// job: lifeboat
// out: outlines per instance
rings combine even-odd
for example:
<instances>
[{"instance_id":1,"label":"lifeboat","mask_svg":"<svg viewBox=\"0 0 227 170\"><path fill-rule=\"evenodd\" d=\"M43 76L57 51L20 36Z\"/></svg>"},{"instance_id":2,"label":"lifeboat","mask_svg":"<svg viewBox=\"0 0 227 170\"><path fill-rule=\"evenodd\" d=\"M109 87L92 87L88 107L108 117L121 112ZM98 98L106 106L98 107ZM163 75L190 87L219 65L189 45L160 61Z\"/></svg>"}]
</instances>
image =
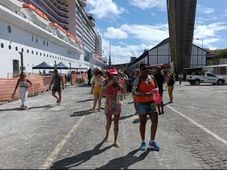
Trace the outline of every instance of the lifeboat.
<instances>
[{"instance_id":1,"label":"lifeboat","mask_svg":"<svg viewBox=\"0 0 227 170\"><path fill-rule=\"evenodd\" d=\"M65 29L60 26L59 24L51 22L49 25L50 29L54 29L55 30L58 37L66 41L68 41L67 33Z\"/></svg>"},{"instance_id":2,"label":"lifeboat","mask_svg":"<svg viewBox=\"0 0 227 170\"><path fill-rule=\"evenodd\" d=\"M77 38L76 43L77 41L77 44L82 51L84 47L84 45L81 40Z\"/></svg>"},{"instance_id":3,"label":"lifeboat","mask_svg":"<svg viewBox=\"0 0 227 170\"><path fill-rule=\"evenodd\" d=\"M28 3L22 5L21 12L29 19L33 22L41 27L45 28L50 22L48 16L43 12L39 9L33 5Z\"/></svg>"},{"instance_id":4,"label":"lifeboat","mask_svg":"<svg viewBox=\"0 0 227 170\"><path fill-rule=\"evenodd\" d=\"M77 44L76 43L76 39L75 36L68 32L66 33L69 39L69 42L73 45Z\"/></svg>"}]
</instances>

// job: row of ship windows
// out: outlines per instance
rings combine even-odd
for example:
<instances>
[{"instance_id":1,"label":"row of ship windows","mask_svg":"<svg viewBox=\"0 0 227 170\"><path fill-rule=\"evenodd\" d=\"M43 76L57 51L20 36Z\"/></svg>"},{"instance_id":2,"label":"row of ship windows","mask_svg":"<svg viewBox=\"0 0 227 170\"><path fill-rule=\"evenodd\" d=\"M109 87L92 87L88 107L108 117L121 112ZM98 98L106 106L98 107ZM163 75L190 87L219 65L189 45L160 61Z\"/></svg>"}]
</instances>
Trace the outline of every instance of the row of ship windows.
<instances>
[{"instance_id":1,"label":"row of ship windows","mask_svg":"<svg viewBox=\"0 0 227 170\"><path fill-rule=\"evenodd\" d=\"M38 43L38 37L34 37L32 34L32 41L34 41ZM46 46L44 45L48 46L48 44L49 46L48 41L43 40L43 45Z\"/></svg>"},{"instance_id":2,"label":"row of ship windows","mask_svg":"<svg viewBox=\"0 0 227 170\"><path fill-rule=\"evenodd\" d=\"M34 41L38 43L38 37L36 37L32 35L32 41ZM8 25L7 28L8 33L10 34L12 31L11 26ZM48 41L43 40L43 45L46 46L44 45L48 46L48 44L49 46Z\"/></svg>"},{"instance_id":3,"label":"row of ship windows","mask_svg":"<svg viewBox=\"0 0 227 170\"><path fill-rule=\"evenodd\" d=\"M36 51L35 54L38 55L38 53L41 57L43 54L44 58L45 56L48 57L55 59L61 60L64 61L73 62L70 60L59 57L51 55L50 55L40 52L39 54L38 51ZM1 43L1 48L4 48L4 43ZM10 46L9 44L8 49L11 50L12 48L11 44ZM15 47L15 51L18 51L18 47ZM29 54L30 51L29 50L28 48L26 52ZM24 52L24 50L25 49L21 48L21 52ZM32 49L31 54L34 54L34 52Z\"/></svg>"}]
</instances>

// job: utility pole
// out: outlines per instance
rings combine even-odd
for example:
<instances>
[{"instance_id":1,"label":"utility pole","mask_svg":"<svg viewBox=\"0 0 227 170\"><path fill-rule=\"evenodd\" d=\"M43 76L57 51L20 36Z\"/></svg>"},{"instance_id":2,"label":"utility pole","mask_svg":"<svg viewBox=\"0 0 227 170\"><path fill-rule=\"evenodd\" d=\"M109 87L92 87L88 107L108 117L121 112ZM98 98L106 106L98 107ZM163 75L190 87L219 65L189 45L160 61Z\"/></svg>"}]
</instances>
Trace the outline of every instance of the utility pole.
<instances>
[{"instance_id":1,"label":"utility pole","mask_svg":"<svg viewBox=\"0 0 227 170\"><path fill-rule=\"evenodd\" d=\"M24 66L23 55L23 51L19 52L20 56L21 66L21 72L25 71L24 70Z\"/></svg>"},{"instance_id":2,"label":"utility pole","mask_svg":"<svg viewBox=\"0 0 227 170\"><path fill-rule=\"evenodd\" d=\"M71 62L69 63L70 69L70 83L72 86L72 75L71 66Z\"/></svg>"},{"instance_id":3,"label":"utility pole","mask_svg":"<svg viewBox=\"0 0 227 170\"><path fill-rule=\"evenodd\" d=\"M111 45L109 41L109 66L111 66Z\"/></svg>"}]
</instances>

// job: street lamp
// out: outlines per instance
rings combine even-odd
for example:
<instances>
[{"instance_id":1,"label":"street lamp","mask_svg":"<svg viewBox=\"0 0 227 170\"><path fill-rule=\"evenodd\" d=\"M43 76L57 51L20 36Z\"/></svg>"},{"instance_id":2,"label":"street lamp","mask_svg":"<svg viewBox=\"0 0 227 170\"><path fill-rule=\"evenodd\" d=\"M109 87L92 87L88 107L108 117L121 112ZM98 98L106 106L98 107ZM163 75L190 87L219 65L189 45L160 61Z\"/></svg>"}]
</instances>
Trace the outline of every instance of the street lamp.
<instances>
[{"instance_id":1,"label":"street lamp","mask_svg":"<svg viewBox=\"0 0 227 170\"><path fill-rule=\"evenodd\" d=\"M194 39L199 40L202 42L202 50L203 48L203 39L197 38Z\"/></svg>"},{"instance_id":2,"label":"street lamp","mask_svg":"<svg viewBox=\"0 0 227 170\"><path fill-rule=\"evenodd\" d=\"M202 63L201 63L203 66L203 49L204 51L203 47L203 43L204 39L196 38L194 39L197 40L198 40L202 42ZM205 66L206 64L206 57L205 59Z\"/></svg>"}]
</instances>

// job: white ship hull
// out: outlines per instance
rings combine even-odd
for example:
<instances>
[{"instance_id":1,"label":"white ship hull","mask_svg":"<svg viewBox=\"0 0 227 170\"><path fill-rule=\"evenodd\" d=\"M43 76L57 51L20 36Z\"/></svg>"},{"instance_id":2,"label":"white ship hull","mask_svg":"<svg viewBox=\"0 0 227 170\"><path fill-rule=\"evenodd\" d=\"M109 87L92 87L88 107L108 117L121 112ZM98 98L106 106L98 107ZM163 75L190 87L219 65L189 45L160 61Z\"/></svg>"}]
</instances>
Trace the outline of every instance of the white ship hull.
<instances>
[{"instance_id":1,"label":"white ship hull","mask_svg":"<svg viewBox=\"0 0 227 170\"><path fill-rule=\"evenodd\" d=\"M85 68L96 67L96 66L84 60L84 51L78 47L71 44L75 41L69 38L63 33L58 30L54 29L48 26L48 22L43 20L43 18L38 18L35 14L30 11L22 11L27 18L25 18L0 5L0 26L1 30L0 39L0 58L2 58L0 65L0 78L8 78L12 77L15 72L19 69L20 71L21 56L19 52L23 52L23 61L25 72L32 73L37 73L41 70L33 70L32 67L41 63L44 61L49 64L53 65L61 62L68 66L71 64L71 68L78 68L77 70L81 71ZM62 70L62 72L67 72L70 70ZM28 15L32 17L28 20Z\"/></svg>"}]
</instances>

